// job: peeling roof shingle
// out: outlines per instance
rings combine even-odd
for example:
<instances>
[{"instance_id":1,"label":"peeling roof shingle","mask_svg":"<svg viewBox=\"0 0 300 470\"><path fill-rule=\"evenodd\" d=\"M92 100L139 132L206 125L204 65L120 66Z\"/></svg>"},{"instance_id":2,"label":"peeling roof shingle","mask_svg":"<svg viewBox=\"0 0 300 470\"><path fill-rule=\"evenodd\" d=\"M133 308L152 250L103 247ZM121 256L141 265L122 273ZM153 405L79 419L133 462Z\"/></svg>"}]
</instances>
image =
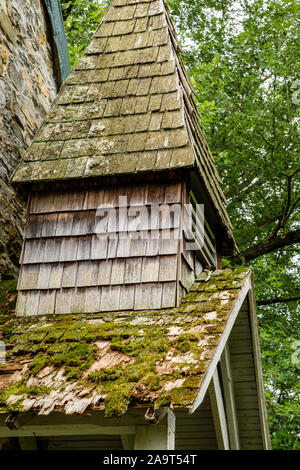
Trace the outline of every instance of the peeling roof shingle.
<instances>
[{"instance_id":1,"label":"peeling roof shingle","mask_svg":"<svg viewBox=\"0 0 300 470\"><path fill-rule=\"evenodd\" d=\"M106 417L115 417L125 413L128 406L163 406L191 408L197 396L202 383L215 354L228 321L240 294L247 287L250 276L249 269L215 271L207 282L205 273L199 278L178 308L152 311L133 312L129 311L83 316L83 315L41 318L25 322L19 321L15 323L10 320L4 325L2 337L10 350L6 365L0 369L0 410L15 409L26 411L32 410L41 414L48 414L53 411L62 411L66 413L82 413L91 409L105 409Z\"/></svg>"}]
</instances>

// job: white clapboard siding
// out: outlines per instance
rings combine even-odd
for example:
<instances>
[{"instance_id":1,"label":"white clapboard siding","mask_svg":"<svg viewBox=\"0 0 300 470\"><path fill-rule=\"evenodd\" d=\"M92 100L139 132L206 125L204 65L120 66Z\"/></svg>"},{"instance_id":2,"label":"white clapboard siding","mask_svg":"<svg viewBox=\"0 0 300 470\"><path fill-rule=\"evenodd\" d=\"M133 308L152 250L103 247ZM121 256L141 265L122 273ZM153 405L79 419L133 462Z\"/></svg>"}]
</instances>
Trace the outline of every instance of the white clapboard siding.
<instances>
[{"instance_id":1,"label":"white clapboard siding","mask_svg":"<svg viewBox=\"0 0 300 470\"><path fill-rule=\"evenodd\" d=\"M176 423L175 446L175 450L216 450L218 449L212 414L211 409L210 402L207 395L206 395L201 405L193 414L189 414L187 410L176 410Z\"/></svg>"}]
</instances>

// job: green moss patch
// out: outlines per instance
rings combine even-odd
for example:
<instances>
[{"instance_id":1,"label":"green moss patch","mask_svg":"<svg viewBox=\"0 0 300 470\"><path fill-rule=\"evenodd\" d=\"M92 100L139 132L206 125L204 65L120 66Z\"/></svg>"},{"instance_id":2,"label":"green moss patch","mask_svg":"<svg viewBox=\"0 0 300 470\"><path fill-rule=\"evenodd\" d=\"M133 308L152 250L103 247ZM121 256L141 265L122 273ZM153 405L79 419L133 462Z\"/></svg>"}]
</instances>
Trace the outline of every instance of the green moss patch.
<instances>
[{"instance_id":1,"label":"green moss patch","mask_svg":"<svg viewBox=\"0 0 300 470\"><path fill-rule=\"evenodd\" d=\"M107 381L109 382L113 382L117 380L122 376L123 370L122 366L120 365L116 365L110 369L104 368L98 371L93 372L89 374L88 379L90 381L95 383L99 385L100 384Z\"/></svg>"},{"instance_id":2,"label":"green moss patch","mask_svg":"<svg viewBox=\"0 0 300 470\"><path fill-rule=\"evenodd\" d=\"M133 384L124 382L120 381L111 386L105 400L105 418L118 418L122 416L126 412L131 400L130 394Z\"/></svg>"},{"instance_id":3,"label":"green moss patch","mask_svg":"<svg viewBox=\"0 0 300 470\"><path fill-rule=\"evenodd\" d=\"M13 279L14 280L8 280L0 282L0 318L0 323L3 323L4 318L1 318L2 316L5 317L8 315L11 315L15 313L15 308L17 296L17 280Z\"/></svg>"},{"instance_id":4,"label":"green moss patch","mask_svg":"<svg viewBox=\"0 0 300 470\"><path fill-rule=\"evenodd\" d=\"M43 386L28 386L22 381L20 381L5 389L0 396L0 404L7 405L8 409L15 410L17 409L22 410L22 406L23 398L28 397L36 397L48 394L51 390L47 387ZM10 405L7 404L7 400L11 395L21 396L21 398L14 403Z\"/></svg>"}]
</instances>

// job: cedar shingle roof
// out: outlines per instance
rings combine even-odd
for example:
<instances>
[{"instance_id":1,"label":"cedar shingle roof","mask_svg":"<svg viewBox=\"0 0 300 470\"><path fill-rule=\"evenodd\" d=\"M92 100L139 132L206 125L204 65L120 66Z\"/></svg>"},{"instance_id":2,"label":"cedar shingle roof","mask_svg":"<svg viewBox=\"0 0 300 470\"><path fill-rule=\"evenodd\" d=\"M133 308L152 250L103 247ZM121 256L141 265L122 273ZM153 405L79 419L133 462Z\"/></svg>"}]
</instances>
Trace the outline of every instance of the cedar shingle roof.
<instances>
[{"instance_id":1,"label":"cedar shingle roof","mask_svg":"<svg viewBox=\"0 0 300 470\"><path fill-rule=\"evenodd\" d=\"M207 376L214 367L212 362L222 353L221 338L229 335L236 313L236 304L247 294L251 280L251 272L246 269L227 270L214 271L208 280L206 272L202 274L178 308L159 310L131 311L71 316L39 317L26 322L18 320L14 323L10 317L2 329L2 337L7 347L8 356L6 364L0 368L0 412L9 410L32 411L47 415L53 411L62 411L67 414L83 413L87 410L105 409L106 417L116 417L126 412L128 406L168 406L192 409L199 392L207 383Z\"/></svg>"},{"instance_id":2,"label":"cedar shingle roof","mask_svg":"<svg viewBox=\"0 0 300 470\"><path fill-rule=\"evenodd\" d=\"M13 177L13 181L24 183L73 179L148 172L181 168L197 168L209 197L216 209L220 221L232 240L231 224L225 208L225 198L219 185L220 181L200 120L193 97L193 90L180 58L178 45L165 0L116 0L112 4L84 54L66 81L55 101L48 116Z\"/></svg>"}]
</instances>

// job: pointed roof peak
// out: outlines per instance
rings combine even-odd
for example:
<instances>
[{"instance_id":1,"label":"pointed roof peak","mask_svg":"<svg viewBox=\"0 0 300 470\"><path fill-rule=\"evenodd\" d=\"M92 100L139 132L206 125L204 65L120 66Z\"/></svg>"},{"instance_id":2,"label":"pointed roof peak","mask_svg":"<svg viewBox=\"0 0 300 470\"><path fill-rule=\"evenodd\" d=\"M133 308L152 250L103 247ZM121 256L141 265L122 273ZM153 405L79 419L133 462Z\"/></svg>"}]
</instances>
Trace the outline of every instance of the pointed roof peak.
<instances>
[{"instance_id":1,"label":"pointed roof peak","mask_svg":"<svg viewBox=\"0 0 300 470\"><path fill-rule=\"evenodd\" d=\"M219 184L220 180L208 146L193 97L192 86L180 58L178 43L165 0L114 0L87 48L63 86L41 128L13 177L14 182L28 183L142 173L183 168L195 168L199 173L208 196L216 210L219 219L231 239L231 226L225 207L225 199Z\"/></svg>"}]
</instances>

